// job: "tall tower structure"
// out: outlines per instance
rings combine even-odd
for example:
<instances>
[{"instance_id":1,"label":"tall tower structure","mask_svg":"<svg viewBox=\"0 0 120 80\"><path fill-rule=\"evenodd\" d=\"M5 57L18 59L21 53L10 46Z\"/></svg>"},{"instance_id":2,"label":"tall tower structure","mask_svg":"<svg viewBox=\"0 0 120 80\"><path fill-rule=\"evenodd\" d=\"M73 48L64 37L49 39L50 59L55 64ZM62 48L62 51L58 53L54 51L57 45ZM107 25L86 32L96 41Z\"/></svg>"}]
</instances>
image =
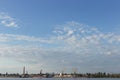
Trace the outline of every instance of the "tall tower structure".
<instances>
[{"instance_id":1,"label":"tall tower structure","mask_svg":"<svg viewBox=\"0 0 120 80\"><path fill-rule=\"evenodd\" d=\"M40 76L42 73L42 68L40 71Z\"/></svg>"},{"instance_id":2,"label":"tall tower structure","mask_svg":"<svg viewBox=\"0 0 120 80\"><path fill-rule=\"evenodd\" d=\"M23 76L25 73L25 65L23 68Z\"/></svg>"}]
</instances>

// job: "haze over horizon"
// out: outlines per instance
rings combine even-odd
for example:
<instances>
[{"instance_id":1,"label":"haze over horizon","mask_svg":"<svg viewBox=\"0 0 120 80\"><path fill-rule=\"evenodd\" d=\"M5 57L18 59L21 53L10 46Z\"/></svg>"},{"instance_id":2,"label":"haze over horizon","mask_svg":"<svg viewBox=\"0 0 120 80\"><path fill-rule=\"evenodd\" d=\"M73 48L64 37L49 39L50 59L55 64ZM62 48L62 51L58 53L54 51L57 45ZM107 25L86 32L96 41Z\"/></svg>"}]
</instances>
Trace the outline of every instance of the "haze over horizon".
<instances>
[{"instance_id":1,"label":"haze over horizon","mask_svg":"<svg viewBox=\"0 0 120 80\"><path fill-rule=\"evenodd\" d=\"M44 0L0 0L0 73L6 73L4 72L13 73L22 73L23 66L25 66L28 73L39 73L40 70L43 69L43 72L60 72L64 70L66 72L73 72L73 69L77 69L77 72L85 73L86 72L107 72L120 73L120 63L119 65L120 57L120 1L118 0L61 0L50 0L52 1Z\"/></svg>"}]
</instances>

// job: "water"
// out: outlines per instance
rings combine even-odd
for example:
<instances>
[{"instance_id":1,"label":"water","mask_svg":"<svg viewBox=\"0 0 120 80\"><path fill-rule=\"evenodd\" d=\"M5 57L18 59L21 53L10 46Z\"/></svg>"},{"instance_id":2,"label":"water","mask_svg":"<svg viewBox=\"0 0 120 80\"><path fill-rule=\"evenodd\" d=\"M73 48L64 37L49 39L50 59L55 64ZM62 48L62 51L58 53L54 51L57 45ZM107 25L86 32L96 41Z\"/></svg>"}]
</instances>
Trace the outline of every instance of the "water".
<instances>
[{"instance_id":1,"label":"water","mask_svg":"<svg viewBox=\"0 0 120 80\"><path fill-rule=\"evenodd\" d=\"M120 78L62 78L64 79L60 78L0 78L0 80L120 80Z\"/></svg>"}]
</instances>

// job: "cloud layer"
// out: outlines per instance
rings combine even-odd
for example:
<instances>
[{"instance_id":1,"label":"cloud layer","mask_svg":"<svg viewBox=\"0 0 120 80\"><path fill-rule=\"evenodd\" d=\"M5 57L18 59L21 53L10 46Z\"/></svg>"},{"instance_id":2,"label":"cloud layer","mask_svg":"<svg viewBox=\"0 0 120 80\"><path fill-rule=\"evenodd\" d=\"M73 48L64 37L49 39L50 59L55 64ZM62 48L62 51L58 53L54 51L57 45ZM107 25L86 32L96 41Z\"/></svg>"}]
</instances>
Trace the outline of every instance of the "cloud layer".
<instances>
[{"instance_id":1,"label":"cloud layer","mask_svg":"<svg viewBox=\"0 0 120 80\"><path fill-rule=\"evenodd\" d=\"M0 13L0 22L3 26L8 27L18 27L17 21L15 20L16 19L4 13Z\"/></svg>"},{"instance_id":2,"label":"cloud layer","mask_svg":"<svg viewBox=\"0 0 120 80\"><path fill-rule=\"evenodd\" d=\"M54 33L54 35L47 38L46 39L38 37L21 35L7 34L0 34L0 57L3 58L8 58L16 61L24 65L26 65L26 63L29 67L29 69L34 69L33 72L39 71L41 67L42 68L46 71L50 72L54 71L57 72L61 72L65 67L65 71L67 72L71 72L73 67L78 69L78 72L95 72L99 71L114 72L119 72L119 68L120 66L119 62L120 58L120 35L117 35L111 32L112 33L105 33L100 31L96 28L83 24L82 24L75 22L68 22L68 23L61 25L57 25L55 30L53 31ZM111 69L115 68L114 69L114 70Z\"/></svg>"}]
</instances>

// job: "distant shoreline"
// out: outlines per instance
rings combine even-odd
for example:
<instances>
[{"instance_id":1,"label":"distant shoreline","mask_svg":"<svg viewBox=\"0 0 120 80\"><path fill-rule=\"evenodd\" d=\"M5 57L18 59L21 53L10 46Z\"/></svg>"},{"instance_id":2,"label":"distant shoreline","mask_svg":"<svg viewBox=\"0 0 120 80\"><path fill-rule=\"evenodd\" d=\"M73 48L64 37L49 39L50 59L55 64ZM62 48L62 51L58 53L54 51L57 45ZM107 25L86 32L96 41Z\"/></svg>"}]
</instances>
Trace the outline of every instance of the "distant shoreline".
<instances>
[{"instance_id":1,"label":"distant shoreline","mask_svg":"<svg viewBox=\"0 0 120 80\"><path fill-rule=\"evenodd\" d=\"M0 74L0 78L120 78L120 73L109 73L103 72L99 72L97 73L84 73L86 74L78 73L68 73L70 74L66 73L47 73L33 74L17 74L19 73L15 74L7 74L9 73L4 74Z\"/></svg>"}]
</instances>

